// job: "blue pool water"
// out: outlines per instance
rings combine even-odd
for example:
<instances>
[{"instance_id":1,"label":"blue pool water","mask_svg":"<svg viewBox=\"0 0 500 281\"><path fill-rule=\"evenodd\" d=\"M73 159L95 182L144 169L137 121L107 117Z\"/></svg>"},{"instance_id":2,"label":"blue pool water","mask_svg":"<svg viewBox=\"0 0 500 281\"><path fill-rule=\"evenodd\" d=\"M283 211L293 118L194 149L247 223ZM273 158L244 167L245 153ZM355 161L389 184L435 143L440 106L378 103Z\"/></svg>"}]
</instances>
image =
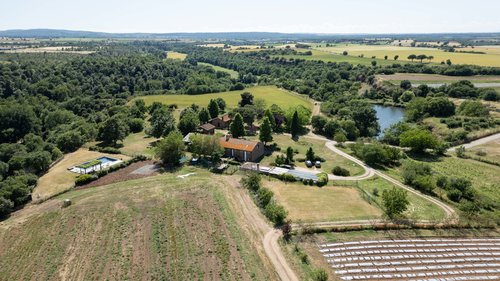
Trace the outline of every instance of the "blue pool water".
<instances>
[{"instance_id":1,"label":"blue pool water","mask_svg":"<svg viewBox=\"0 0 500 281\"><path fill-rule=\"evenodd\" d=\"M117 159L106 157L101 157L96 160L102 161L101 162L101 164L103 164L111 162L117 161Z\"/></svg>"}]
</instances>

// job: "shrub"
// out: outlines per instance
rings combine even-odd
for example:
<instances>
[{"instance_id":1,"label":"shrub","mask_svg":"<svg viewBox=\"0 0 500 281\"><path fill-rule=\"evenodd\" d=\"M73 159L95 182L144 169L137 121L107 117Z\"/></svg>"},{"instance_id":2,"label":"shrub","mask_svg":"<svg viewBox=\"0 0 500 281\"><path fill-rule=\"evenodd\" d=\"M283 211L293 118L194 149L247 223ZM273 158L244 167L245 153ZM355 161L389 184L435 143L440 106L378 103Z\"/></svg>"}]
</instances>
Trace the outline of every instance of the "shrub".
<instances>
[{"instance_id":1,"label":"shrub","mask_svg":"<svg viewBox=\"0 0 500 281\"><path fill-rule=\"evenodd\" d=\"M447 197L451 200L455 202L459 202L462 196L462 192L460 190L456 189L451 189L447 191Z\"/></svg>"},{"instance_id":2,"label":"shrub","mask_svg":"<svg viewBox=\"0 0 500 281\"><path fill-rule=\"evenodd\" d=\"M284 173L285 174L281 174L278 178L282 180L282 181L289 182L293 182L297 181L297 178L294 176L290 174Z\"/></svg>"},{"instance_id":3,"label":"shrub","mask_svg":"<svg viewBox=\"0 0 500 281\"><path fill-rule=\"evenodd\" d=\"M257 197L259 201L261 207L264 208L270 203L273 196L273 192L266 188L262 187L258 190L257 195Z\"/></svg>"},{"instance_id":4,"label":"shrub","mask_svg":"<svg viewBox=\"0 0 500 281\"><path fill-rule=\"evenodd\" d=\"M389 190L385 190L382 195L384 210L387 216L392 219L402 214L408 208L409 202L407 196L407 191L400 188L393 187L393 188Z\"/></svg>"},{"instance_id":5,"label":"shrub","mask_svg":"<svg viewBox=\"0 0 500 281\"><path fill-rule=\"evenodd\" d=\"M321 269L318 269L313 272L312 279L315 281L327 281L328 279L328 275L326 271L324 269L320 268Z\"/></svg>"},{"instance_id":6,"label":"shrub","mask_svg":"<svg viewBox=\"0 0 500 281\"><path fill-rule=\"evenodd\" d=\"M79 176L78 176L75 181L75 184L78 186L86 184L95 180L99 178L98 177L97 175L88 174L84 174Z\"/></svg>"},{"instance_id":7,"label":"shrub","mask_svg":"<svg viewBox=\"0 0 500 281\"><path fill-rule=\"evenodd\" d=\"M433 192L435 185L432 176L428 175L421 175L416 177L412 184L415 188L425 193L427 193L429 194Z\"/></svg>"},{"instance_id":8,"label":"shrub","mask_svg":"<svg viewBox=\"0 0 500 281\"><path fill-rule=\"evenodd\" d=\"M343 168L339 166L335 166L332 170L332 172L334 175L348 177L346 176L350 176L350 172L346 169Z\"/></svg>"},{"instance_id":9,"label":"shrub","mask_svg":"<svg viewBox=\"0 0 500 281\"><path fill-rule=\"evenodd\" d=\"M103 153L115 154L119 154L122 152L118 149L113 147L106 147L92 146L88 149L92 151L97 151Z\"/></svg>"},{"instance_id":10,"label":"shrub","mask_svg":"<svg viewBox=\"0 0 500 281\"><path fill-rule=\"evenodd\" d=\"M320 173L318 174L317 175L318 179L317 181L317 185L321 187L322 186L326 185L328 182L328 174L326 173Z\"/></svg>"},{"instance_id":11,"label":"shrub","mask_svg":"<svg viewBox=\"0 0 500 281\"><path fill-rule=\"evenodd\" d=\"M244 187L254 192L257 192L261 187L261 178L259 174L257 173L251 172L253 173L250 173L245 177L241 179L240 184Z\"/></svg>"},{"instance_id":12,"label":"shrub","mask_svg":"<svg viewBox=\"0 0 500 281\"><path fill-rule=\"evenodd\" d=\"M277 225L282 225L288 213L284 208L284 207L274 202L270 202L265 208L265 216Z\"/></svg>"}]
</instances>

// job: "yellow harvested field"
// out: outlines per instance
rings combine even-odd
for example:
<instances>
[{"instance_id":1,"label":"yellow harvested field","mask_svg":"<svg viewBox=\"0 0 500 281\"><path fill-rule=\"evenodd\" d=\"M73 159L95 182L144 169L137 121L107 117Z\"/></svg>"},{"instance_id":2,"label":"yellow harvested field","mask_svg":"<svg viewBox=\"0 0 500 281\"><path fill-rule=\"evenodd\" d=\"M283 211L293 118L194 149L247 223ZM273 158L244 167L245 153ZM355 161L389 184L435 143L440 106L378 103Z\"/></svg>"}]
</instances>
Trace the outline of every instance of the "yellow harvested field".
<instances>
[{"instance_id":1,"label":"yellow harvested field","mask_svg":"<svg viewBox=\"0 0 500 281\"><path fill-rule=\"evenodd\" d=\"M167 52L167 58L170 59L184 60L187 56L187 54L176 52Z\"/></svg>"},{"instance_id":2,"label":"yellow harvested field","mask_svg":"<svg viewBox=\"0 0 500 281\"><path fill-rule=\"evenodd\" d=\"M74 182L78 174L69 171L68 168L103 156L107 156L113 158L118 158L124 160L131 159L127 156L118 154L106 154L82 148L74 152L64 155L64 158L52 167L51 167L47 173L40 177L36 186L32 193L32 199L34 202L45 200L55 195L70 189L74 186Z\"/></svg>"},{"instance_id":3,"label":"yellow harvested field","mask_svg":"<svg viewBox=\"0 0 500 281\"><path fill-rule=\"evenodd\" d=\"M387 54L389 60L393 60L394 56L399 55L399 61L409 61L408 56L412 54L418 55L423 54L428 56L432 56L435 58L430 62L437 63L450 59L453 64L469 64L485 66L500 66L500 53L497 53L495 48L490 48L491 50L485 54L477 54L453 52L447 52L434 48L411 47L388 45L372 45L350 44L338 44L331 47L321 47L316 49L337 54L342 54L342 52L347 51L350 56L355 56L364 55L365 58L374 56L379 59L383 59ZM424 60L424 62L429 62L428 60Z\"/></svg>"},{"instance_id":4,"label":"yellow harvested field","mask_svg":"<svg viewBox=\"0 0 500 281\"><path fill-rule=\"evenodd\" d=\"M3 51L6 53L59 53L64 53L83 54L90 54L96 52L94 51L87 51L75 50L70 46L61 46L59 47L51 47L29 48L22 48Z\"/></svg>"},{"instance_id":5,"label":"yellow harvested field","mask_svg":"<svg viewBox=\"0 0 500 281\"><path fill-rule=\"evenodd\" d=\"M321 187L305 185L301 183L286 183L274 180L272 181L267 181L263 184L273 192L277 201L285 207L289 214L288 216L292 221L296 223L300 221L305 222L321 222L323 221L369 219L379 218L382 214L381 210L376 207L369 204L362 199L358 191L354 188L345 187L327 186Z\"/></svg>"}]
</instances>

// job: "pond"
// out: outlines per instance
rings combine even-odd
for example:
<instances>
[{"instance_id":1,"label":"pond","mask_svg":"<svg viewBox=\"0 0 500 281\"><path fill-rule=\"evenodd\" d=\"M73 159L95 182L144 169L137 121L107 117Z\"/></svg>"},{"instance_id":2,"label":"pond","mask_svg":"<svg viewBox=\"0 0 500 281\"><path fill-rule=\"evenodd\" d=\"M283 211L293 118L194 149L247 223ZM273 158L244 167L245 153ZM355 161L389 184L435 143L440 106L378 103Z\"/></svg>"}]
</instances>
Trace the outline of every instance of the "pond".
<instances>
[{"instance_id":1,"label":"pond","mask_svg":"<svg viewBox=\"0 0 500 281\"><path fill-rule=\"evenodd\" d=\"M390 106L377 105L373 105L376 112L376 115L379 121L380 127L380 132L379 137L383 136L383 131L387 128L396 123L403 120L404 116L404 109L402 108Z\"/></svg>"}]
</instances>

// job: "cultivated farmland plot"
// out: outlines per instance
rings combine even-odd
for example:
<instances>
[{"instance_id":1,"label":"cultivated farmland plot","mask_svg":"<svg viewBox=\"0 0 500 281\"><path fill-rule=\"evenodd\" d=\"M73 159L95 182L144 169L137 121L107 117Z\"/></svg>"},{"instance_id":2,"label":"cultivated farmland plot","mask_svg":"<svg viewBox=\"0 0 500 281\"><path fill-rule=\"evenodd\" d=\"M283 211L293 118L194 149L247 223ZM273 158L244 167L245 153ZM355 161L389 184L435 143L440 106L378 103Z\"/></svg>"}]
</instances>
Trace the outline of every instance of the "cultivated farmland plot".
<instances>
[{"instance_id":1,"label":"cultivated farmland plot","mask_svg":"<svg viewBox=\"0 0 500 281\"><path fill-rule=\"evenodd\" d=\"M320 245L320 251L337 275L343 280L500 280L500 239L496 238L466 239L446 238L430 239L386 240L359 241L324 244Z\"/></svg>"}]
</instances>

